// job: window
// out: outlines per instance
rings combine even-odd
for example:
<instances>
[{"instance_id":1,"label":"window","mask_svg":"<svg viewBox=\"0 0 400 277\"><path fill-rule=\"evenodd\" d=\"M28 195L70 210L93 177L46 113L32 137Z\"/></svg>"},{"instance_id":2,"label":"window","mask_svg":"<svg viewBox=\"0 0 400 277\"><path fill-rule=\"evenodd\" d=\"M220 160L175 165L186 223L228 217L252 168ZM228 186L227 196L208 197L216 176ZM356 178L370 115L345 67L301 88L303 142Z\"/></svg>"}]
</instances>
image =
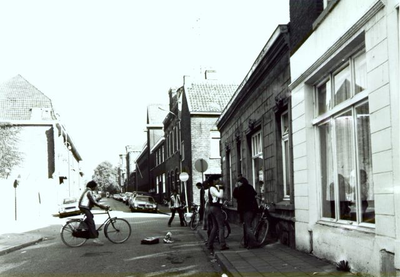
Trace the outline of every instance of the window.
<instances>
[{"instance_id":1,"label":"window","mask_svg":"<svg viewBox=\"0 0 400 277\"><path fill-rule=\"evenodd\" d=\"M315 89L317 102L316 113L317 117L314 123L317 127L319 144L319 151L322 194L322 217L337 221L344 220L359 223L375 223L375 215L372 170L372 162L369 107L366 81L367 77L365 57L365 51L349 58L338 70L331 73L327 79Z\"/></svg>"},{"instance_id":2,"label":"window","mask_svg":"<svg viewBox=\"0 0 400 277\"><path fill-rule=\"evenodd\" d=\"M289 142L289 119L288 112L286 112L281 115L281 137L282 155L283 177L283 184L284 198L285 200L290 199L290 167Z\"/></svg>"},{"instance_id":3,"label":"window","mask_svg":"<svg viewBox=\"0 0 400 277\"><path fill-rule=\"evenodd\" d=\"M263 173L263 164L262 143L262 138L261 133L260 131L252 135L251 139L252 161L253 184L254 185L252 186L256 188L256 191L260 185L260 182L264 182Z\"/></svg>"},{"instance_id":4,"label":"window","mask_svg":"<svg viewBox=\"0 0 400 277\"><path fill-rule=\"evenodd\" d=\"M220 158L220 145L219 147L220 141L220 135L219 131L210 131L210 158Z\"/></svg>"},{"instance_id":5,"label":"window","mask_svg":"<svg viewBox=\"0 0 400 277\"><path fill-rule=\"evenodd\" d=\"M181 152L180 150L181 156L181 161L184 161L185 159L185 152L184 145L184 141L182 141L181 144Z\"/></svg>"},{"instance_id":6,"label":"window","mask_svg":"<svg viewBox=\"0 0 400 277\"><path fill-rule=\"evenodd\" d=\"M239 139L237 142L237 169L237 173L240 174L241 174L242 170L241 169L241 142Z\"/></svg>"},{"instance_id":7,"label":"window","mask_svg":"<svg viewBox=\"0 0 400 277\"><path fill-rule=\"evenodd\" d=\"M233 185L232 174L232 162L231 151L229 150L227 151L226 152L226 166L227 178L228 182L229 192L228 192L230 197L228 198L232 199L232 195L234 187Z\"/></svg>"}]
</instances>

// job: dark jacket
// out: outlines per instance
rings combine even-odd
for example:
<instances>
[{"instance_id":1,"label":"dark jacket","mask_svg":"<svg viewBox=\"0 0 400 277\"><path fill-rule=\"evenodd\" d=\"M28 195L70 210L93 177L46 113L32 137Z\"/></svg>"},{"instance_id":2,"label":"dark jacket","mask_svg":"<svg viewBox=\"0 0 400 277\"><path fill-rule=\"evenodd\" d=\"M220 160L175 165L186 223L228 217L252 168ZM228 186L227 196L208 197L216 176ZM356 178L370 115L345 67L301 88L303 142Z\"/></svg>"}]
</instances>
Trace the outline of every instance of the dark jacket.
<instances>
[{"instance_id":1,"label":"dark jacket","mask_svg":"<svg viewBox=\"0 0 400 277\"><path fill-rule=\"evenodd\" d=\"M241 181L242 183L240 186L235 188L233 192L233 197L237 199L238 207L238 212L254 211L255 212L257 210L258 206L257 201L255 197L257 193L253 187L248 182L244 177Z\"/></svg>"}]
</instances>

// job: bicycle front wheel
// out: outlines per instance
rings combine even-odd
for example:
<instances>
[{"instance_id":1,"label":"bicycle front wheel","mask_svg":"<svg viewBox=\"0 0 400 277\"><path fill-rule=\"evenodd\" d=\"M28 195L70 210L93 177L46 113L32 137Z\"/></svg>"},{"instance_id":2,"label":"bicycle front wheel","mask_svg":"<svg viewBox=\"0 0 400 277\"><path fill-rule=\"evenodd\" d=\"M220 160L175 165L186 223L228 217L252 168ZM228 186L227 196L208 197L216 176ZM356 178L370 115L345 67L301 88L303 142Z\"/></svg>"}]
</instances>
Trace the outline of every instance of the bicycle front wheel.
<instances>
[{"instance_id":1,"label":"bicycle front wheel","mask_svg":"<svg viewBox=\"0 0 400 277\"><path fill-rule=\"evenodd\" d=\"M257 226L255 231L255 235L256 241L260 244L264 244L266 240L268 234L269 228L269 222L268 220L264 220L260 222L259 222Z\"/></svg>"},{"instance_id":2,"label":"bicycle front wheel","mask_svg":"<svg viewBox=\"0 0 400 277\"><path fill-rule=\"evenodd\" d=\"M87 240L87 238L74 236L78 230L86 230L88 229L86 223L82 221L69 221L62 227L61 232L61 238L64 244L70 247L79 247L83 245Z\"/></svg>"},{"instance_id":3,"label":"bicycle front wheel","mask_svg":"<svg viewBox=\"0 0 400 277\"><path fill-rule=\"evenodd\" d=\"M200 218L200 214L196 212L196 213L193 214L191 220L190 224L190 228L193 230L196 230L199 224Z\"/></svg>"},{"instance_id":4,"label":"bicycle front wheel","mask_svg":"<svg viewBox=\"0 0 400 277\"><path fill-rule=\"evenodd\" d=\"M117 218L113 218L105 225L104 232L104 233L107 239L113 243L118 244L122 243L129 239L129 238L131 234L131 227L129 223L125 219Z\"/></svg>"}]
</instances>

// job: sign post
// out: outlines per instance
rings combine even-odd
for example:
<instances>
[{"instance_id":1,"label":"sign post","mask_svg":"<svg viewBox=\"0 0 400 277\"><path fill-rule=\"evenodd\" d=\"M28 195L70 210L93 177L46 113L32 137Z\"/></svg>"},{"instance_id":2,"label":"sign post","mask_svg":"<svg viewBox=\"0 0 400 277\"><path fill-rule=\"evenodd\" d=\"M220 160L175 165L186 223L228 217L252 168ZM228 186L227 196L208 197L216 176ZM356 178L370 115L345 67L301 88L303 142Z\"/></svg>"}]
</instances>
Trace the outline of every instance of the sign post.
<instances>
[{"instance_id":1,"label":"sign post","mask_svg":"<svg viewBox=\"0 0 400 277\"><path fill-rule=\"evenodd\" d=\"M187 212L189 212L188 194L187 185L187 181L189 178L189 174L185 172L181 172L179 176L180 181L183 182L184 182L185 192L185 200L187 208Z\"/></svg>"}]
</instances>

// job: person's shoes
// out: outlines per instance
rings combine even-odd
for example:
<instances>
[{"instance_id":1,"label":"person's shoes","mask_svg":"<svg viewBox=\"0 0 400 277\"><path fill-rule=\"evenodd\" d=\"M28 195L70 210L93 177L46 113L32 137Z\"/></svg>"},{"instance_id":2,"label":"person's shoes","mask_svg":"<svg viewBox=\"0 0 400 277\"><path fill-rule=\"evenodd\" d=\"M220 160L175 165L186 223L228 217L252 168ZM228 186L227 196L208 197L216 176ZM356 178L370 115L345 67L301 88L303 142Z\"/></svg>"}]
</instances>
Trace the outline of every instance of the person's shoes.
<instances>
[{"instance_id":1,"label":"person's shoes","mask_svg":"<svg viewBox=\"0 0 400 277\"><path fill-rule=\"evenodd\" d=\"M207 248L211 256L212 255L213 257L214 253L214 248Z\"/></svg>"},{"instance_id":2,"label":"person's shoes","mask_svg":"<svg viewBox=\"0 0 400 277\"><path fill-rule=\"evenodd\" d=\"M171 227L171 224L168 224L168 227Z\"/></svg>"},{"instance_id":3,"label":"person's shoes","mask_svg":"<svg viewBox=\"0 0 400 277\"><path fill-rule=\"evenodd\" d=\"M228 246L224 246L220 248L221 251L228 250L229 250L229 247Z\"/></svg>"},{"instance_id":4,"label":"person's shoes","mask_svg":"<svg viewBox=\"0 0 400 277\"><path fill-rule=\"evenodd\" d=\"M207 230L207 228L206 227L202 227L202 230Z\"/></svg>"},{"instance_id":5,"label":"person's shoes","mask_svg":"<svg viewBox=\"0 0 400 277\"><path fill-rule=\"evenodd\" d=\"M97 238L93 240L93 243L100 246L104 245L104 243L100 240Z\"/></svg>"}]
</instances>

